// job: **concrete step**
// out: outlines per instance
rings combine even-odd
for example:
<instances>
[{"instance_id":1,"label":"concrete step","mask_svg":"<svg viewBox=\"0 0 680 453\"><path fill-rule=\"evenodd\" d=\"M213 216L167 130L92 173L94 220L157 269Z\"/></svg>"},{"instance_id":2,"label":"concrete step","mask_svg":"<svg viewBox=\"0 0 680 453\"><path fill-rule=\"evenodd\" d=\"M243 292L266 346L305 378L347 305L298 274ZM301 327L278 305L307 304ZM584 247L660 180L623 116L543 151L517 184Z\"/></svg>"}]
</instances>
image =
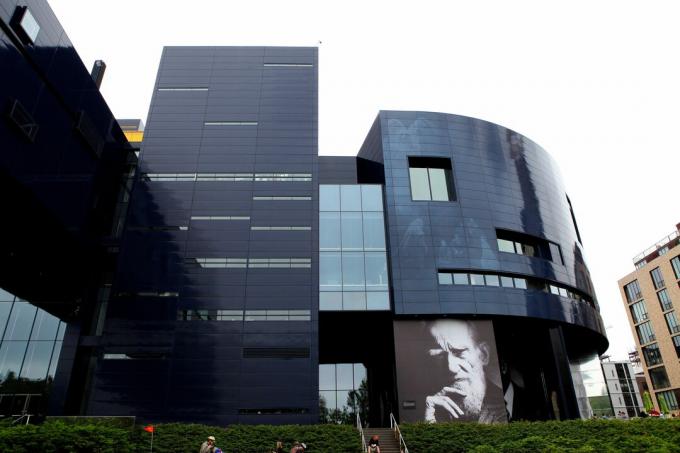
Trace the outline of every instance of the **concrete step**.
<instances>
[{"instance_id":1,"label":"concrete step","mask_svg":"<svg viewBox=\"0 0 680 453\"><path fill-rule=\"evenodd\" d=\"M394 435L394 431L390 428L367 428L363 430L366 441L367 443L373 435L379 436L380 444L380 449L381 453L400 453L398 438L397 440Z\"/></svg>"}]
</instances>

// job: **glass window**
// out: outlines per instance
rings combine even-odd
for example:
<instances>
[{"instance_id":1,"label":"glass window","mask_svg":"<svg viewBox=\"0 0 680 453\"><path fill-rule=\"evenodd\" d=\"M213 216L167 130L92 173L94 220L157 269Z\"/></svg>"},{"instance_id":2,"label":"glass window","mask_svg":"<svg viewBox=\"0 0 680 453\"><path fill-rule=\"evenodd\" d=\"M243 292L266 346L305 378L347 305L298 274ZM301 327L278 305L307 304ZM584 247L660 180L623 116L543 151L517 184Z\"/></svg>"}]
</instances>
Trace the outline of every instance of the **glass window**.
<instances>
[{"instance_id":1,"label":"glass window","mask_svg":"<svg viewBox=\"0 0 680 453\"><path fill-rule=\"evenodd\" d=\"M342 310L342 292L321 292L319 296L319 309L326 311L338 311Z\"/></svg>"},{"instance_id":2,"label":"glass window","mask_svg":"<svg viewBox=\"0 0 680 453\"><path fill-rule=\"evenodd\" d=\"M320 211L340 211L340 189L339 185L319 185L319 207Z\"/></svg>"},{"instance_id":3,"label":"glass window","mask_svg":"<svg viewBox=\"0 0 680 453\"><path fill-rule=\"evenodd\" d=\"M320 212L319 237L319 247L321 251L330 250L340 250L341 246L341 231L340 212Z\"/></svg>"},{"instance_id":4,"label":"glass window","mask_svg":"<svg viewBox=\"0 0 680 453\"><path fill-rule=\"evenodd\" d=\"M649 369L649 373L653 388L658 389L669 387L670 385L667 374L664 367L658 367L660 368Z\"/></svg>"},{"instance_id":5,"label":"glass window","mask_svg":"<svg viewBox=\"0 0 680 453\"><path fill-rule=\"evenodd\" d=\"M677 314L673 311L666 314L665 315L666 320L669 331L672 334L676 333L680 333L680 326L677 319L676 315Z\"/></svg>"},{"instance_id":6,"label":"glass window","mask_svg":"<svg viewBox=\"0 0 680 453\"><path fill-rule=\"evenodd\" d=\"M563 297L569 297L568 293L566 289L561 287L558 287L559 295Z\"/></svg>"},{"instance_id":7,"label":"glass window","mask_svg":"<svg viewBox=\"0 0 680 453\"><path fill-rule=\"evenodd\" d=\"M636 325L636 329L638 336L639 341L641 345L648 343L656 339L652 328L650 322L646 322L637 326Z\"/></svg>"},{"instance_id":8,"label":"glass window","mask_svg":"<svg viewBox=\"0 0 680 453\"><path fill-rule=\"evenodd\" d=\"M527 284L526 279L522 278L514 278L514 284L516 288L523 289L527 289Z\"/></svg>"},{"instance_id":9,"label":"glass window","mask_svg":"<svg viewBox=\"0 0 680 453\"><path fill-rule=\"evenodd\" d=\"M360 388L361 384L367 379L367 375L366 368L363 364L359 363L354 363L354 389Z\"/></svg>"},{"instance_id":10,"label":"glass window","mask_svg":"<svg viewBox=\"0 0 680 453\"><path fill-rule=\"evenodd\" d=\"M470 274L470 280L472 285L483 285L485 284L484 280L484 276L481 274Z\"/></svg>"},{"instance_id":11,"label":"glass window","mask_svg":"<svg viewBox=\"0 0 680 453\"><path fill-rule=\"evenodd\" d=\"M0 337L1 339L4 331L5 331L5 327L9 318L9 315L13 304L10 302L0 302Z\"/></svg>"},{"instance_id":12,"label":"glass window","mask_svg":"<svg viewBox=\"0 0 680 453\"><path fill-rule=\"evenodd\" d=\"M453 284L452 275L449 273L440 273L442 272L438 273L438 280L439 284L444 285L449 285Z\"/></svg>"},{"instance_id":13,"label":"glass window","mask_svg":"<svg viewBox=\"0 0 680 453\"><path fill-rule=\"evenodd\" d=\"M48 376L53 379L55 375L57 366L61 351L63 342L62 341L58 341L54 343L53 352L48 373Z\"/></svg>"},{"instance_id":14,"label":"glass window","mask_svg":"<svg viewBox=\"0 0 680 453\"><path fill-rule=\"evenodd\" d=\"M362 209L364 212L369 211L383 211L382 198L382 186L378 185L361 185L362 205Z\"/></svg>"},{"instance_id":15,"label":"glass window","mask_svg":"<svg viewBox=\"0 0 680 453\"><path fill-rule=\"evenodd\" d=\"M342 275L341 252L320 252L319 275L320 291L339 291L342 287Z\"/></svg>"},{"instance_id":16,"label":"glass window","mask_svg":"<svg viewBox=\"0 0 680 453\"><path fill-rule=\"evenodd\" d=\"M366 292L342 292L343 302L343 310L352 311L361 311L366 310L367 306L366 299Z\"/></svg>"},{"instance_id":17,"label":"glass window","mask_svg":"<svg viewBox=\"0 0 680 453\"><path fill-rule=\"evenodd\" d=\"M321 390L319 393L320 405L326 408L331 411L337 408L336 398L336 394L335 390L329 391Z\"/></svg>"},{"instance_id":18,"label":"glass window","mask_svg":"<svg viewBox=\"0 0 680 453\"><path fill-rule=\"evenodd\" d=\"M469 285L468 274L466 273L454 273L453 276L453 281L455 285Z\"/></svg>"},{"instance_id":19,"label":"glass window","mask_svg":"<svg viewBox=\"0 0 680 453\"><path fill-rule=\"evenodd\" d=\"M485 275L485 282L487 286L498 286L500 285L499 278L497 275Z\"/></svg>"},{"instance_id":20,"label":"glass window","mask_svg":"<svg viewBox=\"0 0 680 453\"><path fill-rule=\"evenodd\" d=\"M558 245L551 242L549 242L549 248L551 256L551 260L556 263L560 264L564 264L560 248Z\"/></svg>"},{"instance_id":21,"label":"glass window","mask_svg":"<svg viewBox=\"0 0 680 453\"><path fill-rule=\"evenodd\" d=\"M342 289L345 291L365 291L364 262L364 254L361 252L342 252L342 279L343 285Z\"/></svg>"},{"instance_id":22,"label":"glass window","mask_svg":"<svg viewBox=\"0 0 680 453\"><path fill-rule=\"evenodd\" d=\"M38 310L31 338L31 340L47 340L54 341L56 338L57 332L59 325L59 319L42 310Z\"/></svg>"},{"instance_id":23,"label":"glass window","mask_svg":"<svg viewBox=\"0 0 680 453\"><path fill-rule=\"evenodd\" d=\"M674 347L675 347L676 354L680 359L680 336L675 336L673 337L672 338Z\"/></svg>"},{"instance_id":24,"label":"glass window","mask_svg":"<svg viewBox=\"0 0 680 453\"><path fill-rule=\"evenodd\" d=\"M350 402L349 393L352 390L339 390L336 392L337 398L338 409L343 411L348 410L351 408Z\"/></svg>"},{"instance_id":25,"label":"glass window","mask_svg":"<svg viewBox=\"0 0 680 453\"><path fill-rule=\"evenodd\" d=\"M677 256L670 260L670 261L672 265L676 279L680 279L680 256Z\"/></svg>"},{"instance_id":26,"label":"glass window","mask_svg":"<svg viewBox=\"0 0 680 453\"><path fill-rule=\"evenodd\" d=\"M363 212L363 235L364 241L363 246L366 251L376 250L385 250L385 230L382 212Z\"/></svg>"},{"instance_id":27,"label":"glass window","mask_svg":"<svg viewBox=\"0 0 680 453\"><path fill-rule=\"evenodd\" d=\"M660 351L657 342L650 345L642 348L644 358L647 365L649 367L662 363L662 359Z\"/></svg>"},{"instance_id":28,"label":"glass window","mask_svg":"<svg viewBox=\"0 0 680 453\"><path fill-rule=\"evenodd\" d=\"M669 410L678 410L679 408L678 401L674 391L670 390L672 391L657 392L656 395L658 401L660 406L662 401L664 401Z\"/></svg>"},{"instance_id":29,"label":"glass window","mask_svg":"<svg viewBox=\"0 0 680 453\"><path fill-rule=\"evenodd\" d=\"M665 283L661 271L658 267L649 272L652 278L655 289L659 289L665 286Z\"/></svg>"},{"instance_id":30,"label":"glass window","mask_svg":"<svg viewBox=\"0 0 680 453\"><path fill-rule=\"evenodd\" d=\"M502 276L500 277L501 285L504 287L514 288L513 278L512 277Z\"/></svg>"},{"instance_id":31,"label":"glass window","mask_svg":"<svg viewBox=\"0 0 680 453\"><path fill-rule=\"evenodd\" d=\"M366 291L384 291L388 289L388 284L386 256L386 252L365 252L365 265L366 287Z\"/></svg>"},{"instance_id":32,"label":"glass window","mask_svg":"<svg viewBox=\"0 0 680 453\"><path fill-rule=\"evenodd\" d=\"M0 302L10 302L14 301L14 295L0 288Z\"/></svg>"},{"instance_id":33,"label":"glass window","mask_svg":"<svg viewBox=\"0 0 680 453\"><path fill-rule=\"evenodd\" d=\"M17 302L13 304L13 308L4 335L4 340L28 340L30 335L37 309L35 306L33 306L26 302Z\"/></svg>"},{"instance_id":34,"label":"glass window","mask_svg":"<svg viewBox=\"0 0 680 453\"><path fill-rule=\"evenodd\" d=\"M549 289L551 294L559 295L559 290L557 286L553 285L549 285Z\"/></svg>"},{"instance_id":35,"label":"glass window","mask_svg":"<svg viewBox=\"0 0 680 453\"><path fill-rule=\"evenodd\" d=\"M426 168L409 168L412 200L419 201L431 200L429 186L428 173Z\"/></svg>"},{"instance_id":36,"label":"glass window","mask_svg":"<svg viewBox=\"0 0 680 453\"><path fill-rule=\"evenodd\" d=\"M366 305L368 310L389 310L390 308L389 293L385 291L386 292L370 292L366 293Z\"/></svg>"},{"instance_id":37,"label":"glass window","mask_svg":"<svg viewBox=\"0 0 680 453\"><path fill-rule=\"evenodd\" d=\"M29 343L21 373L21 377L32 380L45 379L47 374L53 347L53 342L49 341L31 341Z\"/></svg>"},{"instance_id":38,"label":"glass window","mask_svg":"<svg viewBox=\"0 0 680 453\"><path fill-rule=\"evenodd\" d=\"M361 211L361 187L358 185L343 185L340 187L341 195L341 211Z\"/></svg>"},{"instance_id":39,"label":"glass window","mask_svg":"<svg viewBox=\"0 0 680 453\"><path fill-rule=\"evenodd\" d=\"M353 381L354 372L353 369L353 364L349 363L336 364L336 374L337 390L351 390L354 388Z\"/></svg>"},{"instance_id":40,"label":"glass window","mask_svg":"<svg viewBox=\"0 0 680 453\"><path fill-rule=\"evenodd\" d=\"M436 168L428 168L429 178L432 200L437 201L448 201L449 197L446 174L444 169Z\"/></svg>"},{"instance_id":41,"label":"glass window","mask_svg":"<svg viewBox=\"0 0 680 453\"><path fill-rule=\"evenodd\" d=\"M319 364L319 390L336 390L336 385L335 364Z\"/></svg>"},{"instance_id":42,"label":"glass window","mask_svg":"<svg viewBox=\"0 0 680 453\"><path fill-rule=\"evenodd\" d=\"M624 290L628 303L633 302L641 298L641 291L637 280L635 280L630 283L624 286Z\"/></svg>"},{"instance_id":43,"label":"glass window","mask_svg":"<svg viewBox=\"0 0 680 453\"><path fill-rule=\"evenodd\" d=\"M503 239L497 239L497 242L499 251L504 252L511 253L515 253L514 242L509 240Z\"/></svg>"},{"instance_id":44,"label":"glass window","mask_svg":"<svg viewBox=\"0 0 680 453\"><path fill-rule=\"evenodd\" d=\"M362 214L361 212L341 212L342 234L342 250L363 250Z\"/></svg>"},{"instance_id":45,"label":"glass window","mask_svg":"<svg viewBox=\"0 0 680 453\"><path fill-rule=\"evenodd\" d=\"M40 31L40 26L32 14L30 10L26 7L22 16L20 20L20 25L22 29L26 34L32 43L36 43L35 42Z\"/></svg>"},{"instance_id":46,"label":"glass window","mask_svg":"<svg viewBox=\"0 0 680 453\"><path fill-rule=\"evenodd\" d=\"M14 378L18 378L23 359L26 351L27 341L4 341L0 347L0 381L6 381L11 373L13 373Z\"/></svg>"},{"instance_id":47,"label":"glass window","mask_svg":"<svg viewBox=\"0 0 680 453\"><path fill-rule=\"evenodd\" d=\"M672 303L666 289L661 289L657 294L662 310L662 311L666 311L672 309L673 307Z\"/></svg>"},{"instance_id":48,"label":"glass window","mask_svg":"<svg viewBox=\"0 0 680 453\"><path fill-rule=\"evenodd\" d=\"M640 301L630 306L631 315L635 324L637 324L643 321L647 320L648 316L645 303L644 301Z\"/></svg>"}]
</instances>

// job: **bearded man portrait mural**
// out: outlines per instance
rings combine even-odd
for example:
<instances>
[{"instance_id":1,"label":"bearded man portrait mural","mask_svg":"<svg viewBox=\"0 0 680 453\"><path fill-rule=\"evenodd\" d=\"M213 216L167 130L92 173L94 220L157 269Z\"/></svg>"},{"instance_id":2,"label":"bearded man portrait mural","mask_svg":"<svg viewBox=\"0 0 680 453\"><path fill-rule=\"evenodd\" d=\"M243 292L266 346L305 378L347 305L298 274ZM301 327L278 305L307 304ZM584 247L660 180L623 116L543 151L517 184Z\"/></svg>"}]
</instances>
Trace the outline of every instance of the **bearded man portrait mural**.
<instances>
[{"instance_id":1,"label":"bearded man portrait mural","mask_svg":"<svg viewBox=\"0 0 680 453\"><path fill-rule=\"evenodd\" d=\"M482 423L505 422L507 418L492 322L488 321L441 319L430 321L403 321L395 323L395 334L397 350L397 368L402 370L398 376L398 386L402 421L425 421L431 423L458 421L473 421Z\"/></svg>"}]
</instances>

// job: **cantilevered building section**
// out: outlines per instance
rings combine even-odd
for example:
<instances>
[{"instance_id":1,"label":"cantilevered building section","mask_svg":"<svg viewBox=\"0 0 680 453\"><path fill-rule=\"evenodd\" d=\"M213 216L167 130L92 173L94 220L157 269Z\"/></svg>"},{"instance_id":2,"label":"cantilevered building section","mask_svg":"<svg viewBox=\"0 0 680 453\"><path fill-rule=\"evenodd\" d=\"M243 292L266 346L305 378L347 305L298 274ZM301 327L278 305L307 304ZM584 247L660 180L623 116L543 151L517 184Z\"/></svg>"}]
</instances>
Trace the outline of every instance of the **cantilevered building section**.
<instances>
[{"instance_id":1,"label":"cantilevered building section","mask_svg":"<svg viewBox=\"0 0 680 453\"><path fill-rule=\"evenodd\" d=\"M677 313L677 307L680 302L680 223L674 232L662 239L633 259L636 270L618 281L624 305L626 305L629 321L634 334L644 373L649 388L654 397L655 408L663 412L679 414L680 388L680 318Z\"/></svg>"}]
</instances>

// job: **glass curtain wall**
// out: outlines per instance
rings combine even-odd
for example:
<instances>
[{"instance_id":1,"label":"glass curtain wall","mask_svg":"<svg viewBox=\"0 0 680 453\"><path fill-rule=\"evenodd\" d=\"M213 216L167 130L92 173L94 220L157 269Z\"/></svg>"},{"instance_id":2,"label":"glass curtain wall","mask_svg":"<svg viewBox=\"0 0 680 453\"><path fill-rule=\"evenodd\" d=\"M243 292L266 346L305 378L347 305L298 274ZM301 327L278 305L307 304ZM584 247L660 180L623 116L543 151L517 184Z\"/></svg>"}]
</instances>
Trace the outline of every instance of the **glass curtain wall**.
<instances>
[{"instance_id":1,"label":"glass curtain wall","mask_svg":"<svg viewBox=\"0 0 680 453\"><path fill-rule=\"evenodd\" d=\"M320 418L323 423L342 423L351 424L355 423L357 413L359 413L362 420L366 420L368 412L367 372L365 366L360 363L339 363L335 364L319 364L319 386Z\"/></svg>"},{"instance_id":2,"label":"glass curtain wall","mask_svg":"<svg viewBox=\"0 0 680 453\"><path fill-rule=\"evenodd\" d=\"M50 387L53 381L62 344L66 325L57 318L1 289L0 290L0 415L13 416L28 414L44 414Z\"/></svg>"},{"instance_id":3,"label":"glass curtain wall","mask_svg":"<svg viewBox=\"0 0 680 453\"><path fill-rule=\"evenodd\" d=\"M330 311L390 310L388 277L382 195L382 185L320 185L320 217L319 236L320 258L320 311Z\"/></svg>"}]
</instances>

